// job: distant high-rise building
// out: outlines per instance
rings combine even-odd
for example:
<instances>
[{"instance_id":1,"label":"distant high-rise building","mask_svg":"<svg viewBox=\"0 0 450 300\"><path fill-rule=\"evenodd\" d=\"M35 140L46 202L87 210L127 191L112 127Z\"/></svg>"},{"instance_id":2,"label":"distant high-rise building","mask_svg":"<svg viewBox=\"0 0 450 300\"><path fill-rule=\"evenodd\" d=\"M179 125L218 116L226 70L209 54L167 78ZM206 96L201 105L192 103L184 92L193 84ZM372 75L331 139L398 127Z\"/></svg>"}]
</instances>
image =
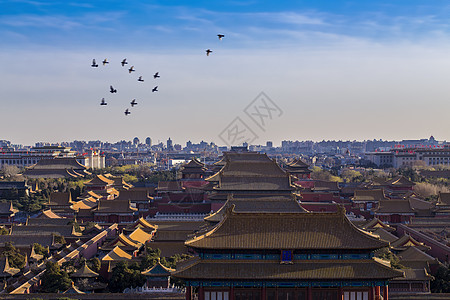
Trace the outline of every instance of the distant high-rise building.
<instances>
[{"instance_id":1,"label":"distant high-rise building","mask_svg":"<svg viewBox=\"0 0 450 300\"><path fill-rule=\"evenodd\" d=\"M145 141L145 144L150 147L152 146L152 141L150 137L147 137Z\"/></svg>"},{"instance_id":2,"label":"distant high-rise building","mask_svg":"<svg viewBox=\"0 0 450 300\"><path fill-rule=\"evenodd\" d=\"M271 141L267 141L266 144L267 149L268 148L272 148L273 146L273 142Z\"/></svg>"},{"instance_id":3,"label":"distant high-rise building","mask_svg":"<svg viewBox=\"0 0 450 300\"><path fill-rule=\"evenodd\" d=\"M167 141L167 149L169 150L173 150L173 142L169 136L169 139Z\"/></svg>"},{"instance_id":4,"label":"distant high-rise building","mask_svg":"<svg viewBox=\"0 0 450 300\"><path fill-rule=\"evenodd\" d=\"M133 140L133 145L137 146L137 144L138 146L140 142L138 137L135 137Z\"/></svg>"}]
</instances>

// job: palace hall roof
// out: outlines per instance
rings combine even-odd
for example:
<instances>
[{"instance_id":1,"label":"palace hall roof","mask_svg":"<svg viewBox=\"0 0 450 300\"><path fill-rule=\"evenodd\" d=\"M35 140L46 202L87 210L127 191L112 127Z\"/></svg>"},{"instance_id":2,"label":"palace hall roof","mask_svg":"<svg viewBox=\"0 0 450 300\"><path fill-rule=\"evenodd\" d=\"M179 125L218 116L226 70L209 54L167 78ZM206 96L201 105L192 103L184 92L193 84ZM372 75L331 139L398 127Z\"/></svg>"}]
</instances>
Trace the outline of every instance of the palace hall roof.
<instances>
[{"instance_id":1,"label":"palace hall roof","mask_svg":"<svg viewBox=\"0 0 450 300\"><path fill-rule=\"evenodd\" d=\"M132 259L132 255L131 255L127 253L118 246L117 246L106 255L102 258L102 261L128 261Z\"/></svg>"},{"instance_id":2,"label":"palace hall roof","mask_svg":"<svg viewBox=\"0 0 450 300\"><path fill-rule=\"evenodd\" d=\"M290 175L280 168L277 163L266 155L252 152L242 153L227 152L225 156L226 165L218 172L219 175L218 186L214 189L224 191L246 191L250 190L267 191L280 190L291 191L295 188L291 184ZM208 178L208 181L216 181L217 175Z\"/></svg>"},{"instance_id":3,"label":"palace hall roof","mask_svg":"<svg viewBox=\"0 0 450 300\"><path fill-rule=\"evenodd\" d=\"M392 243L392 242L397 240L399 238L382 228L377 228L376 230L372 231L372 234L377 235L383 240Z\"/></svg>"},{"instance_id":4,"label":"palace hall roof","mask_svg":"<svg viewBox=\"0 0 450 300\"><path fill-rule=\"evenodd\" d=\"M225 217L220 223L211 230L199 236L195 236L184 244L189 247L203 249L360 249L371 250L389 246L389 242L381 241L378 237L359 229L349 221L345 215L345 211L342 207L335 213L244 213L234 212L234 205L229 208Z\"/></svg>"},{"instance_id":5,"label":"palace hall roof","mask_svg":"<svg viewBox=\"0 0 450 300\"><path fill-rule=\"evenodd\" d=\"M73 202L72 203L71 193L69 192L54 192L50 194L49 201L47 204L47 205L54 206L70 206Z\"/></svg>"},{"instance_id":6,"label":"palace hall roof","mask_svg":"<svg viewBox=\"0 0 450 300\"><path fill-rule=\"evenodd\" d=\"M140 273L145 276L156 277L170 276L170 273L176 271L161 264L160 260L158 258L158 262L154 266L149 269L142 272Z\"/></svg>"},{"instance_id":7,"label":"palace hall roof","mask_svg":"<svg viewBox=\"0 0 450 300\"><path fill-rule=\"evenodd\" d=\"M371 231L376 229L378 228L382 228L388 231L395 231L395 228L394 228L378 219L379 218L373 218L368 222L363 225L362 226L361 228L365 230Z\"/></svg>"},{"instance_id":8,"label":"palace hall roof","mask_svg":"<svg viewBox=\"0 0 450 300\"><path fill-rule=\"evenodd\" d=\"M262 280L361 280L388 279L403 276L403 272L392 269L372 259L360 260L312 260L296 261L291 264L282 264L278 261L264 260L201 260L197 257L189 261L184 264L180 264L180 269L172 273L173 276L185 279L197 279L222 280L226 279L235 280L253 280L257 279Z\"/></svg>"},{"instance_id":9,"label":"palace hall roof","mask_svg":"<svg viewBox=\"0 0 450 300\"><path fill-rule=\"evenodd\" d=\"M77 278L91 278L98 277L99 275L99 274L93 271L87 266L86 262L84 262L83 266L78 270L70 275L70 277Z\"/></svg>"},{"instance_id":10,"label":"palace hall roof","mask_svg":"<svg viewBox=\"0 0 450 300\"><path fill-rule=\"evenodd\" d=\"M95 185L110 185L114 184L114 180L109 179L102 175L96 175L93 179L88 182L87 182L84 184L88 186Z\"/></svg>"},{"instance_id":11,"label":"palace hall roof","mask_svg":"<svg viewBox=\"0 0 450 300\"><path fill-rule=\"evenodd\" d=\"M96 212L101 213L132 213L138 210L136 209L138 208L131 207L130 201L117 201L117 199L113 200L99 200Z\"/></svg>"},{"instance_id":12,"label":"palace hall roof","mask_svg":"<svg viewBox=\"0 0 450 300\"><path fill-rule=\"evenodd\" d=\"M379 205L378 208L374 209L375 214L390 214L395 213L410 214L414 214L415 212L413 208L411 208L410 201L403 199L399 200L395 199L388 199L390 200L385 200L379 201Z\"/></svg>"},{"instance_id":13,"label":"palace hall roof","mask_svg":"<svg viewBox=\"0 0 450 300\"><path fill-rule=\"evenodd\" d=\"M405 177L401 175L390 180L386 181L386 184L392 186L411 186L415 185L415 183L409 180Z\"/></svg>"},{"instance_id":14,"label":"palace hall roof","mask_svg":"<svg viewBox=\"0 0 450 300\"><path fill-rule=\"evenodd\" d=\"M205 221L214 222L219 222L223 219L227 209L232 205L235 205L234 210L237 212L267 212L278 213L285 212L283 213L296 212L307 212L293 197L285 196L277 196L255 197L232 196L232 195L228 197L226 202L218 211L213 214L209 216L205 217Z\"/></svg>"},{"instance_id":15,"label":"palace hall roof","mask_svg":"<svg viewBox=\"0 0 450 300\"><path fill-rule=\"evenodd\" d=\"M12 202L6 202L4 203L0 203L0 214L11 214L19 212L19 210L13 208Z\"/></svg>"},{"instance_id":16,"label":"palace hall roof","mask_svg":"<svg viewBox=\"0 0 450 300\"><path fill-rule=\"evenodd\" d=\"M152 234L150 233L145 232L145 231L138 227L133 232L128 235L128 238L134 241L139 243L144 244L150 240L152 236Z\"/></svg>"},{"instance_id":17,"label":"palace hall roof","mask_svg":"<svg viewBox=\"0 0 450 300\"><path fill-rule=\"evenodd\" d=\"M376 201L385 200L389 199L385 196L383 189L374 189L370 190L355 190L354 192L354 196L351 200L356 202L361 201Z\"/></svg>"}]
</instances>

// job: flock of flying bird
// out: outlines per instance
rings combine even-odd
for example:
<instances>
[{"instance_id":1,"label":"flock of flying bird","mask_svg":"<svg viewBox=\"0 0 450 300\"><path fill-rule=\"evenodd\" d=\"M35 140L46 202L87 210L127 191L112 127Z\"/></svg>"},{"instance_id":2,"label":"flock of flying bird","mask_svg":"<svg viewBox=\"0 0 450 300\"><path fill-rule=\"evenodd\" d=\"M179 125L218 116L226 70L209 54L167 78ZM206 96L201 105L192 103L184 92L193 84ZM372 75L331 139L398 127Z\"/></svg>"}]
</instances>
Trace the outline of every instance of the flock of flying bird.
<instances>
[{"instance_id":1,"label":"flock of flying bird","mask_svg":"<svg viewBox=\"0 0 450 300\"><path fill-rule=\"evenodd\" d=\"M99 66L94 58L91 65L91 67L96 68ZM111 84L110 86L110 93L115 94L113 93L117 93L117 89L115 89ZM106 99L102 97L100 105L103 106L107 105ZM133 107L138 104L134 98L130 103L132 108ZM126 58L121 61L122 68L123 67L128 63ZM136 71L132 65L128 70L129 74ZM109 62L106 58L102 61L103 66L104 66L110 63ZM156 72L153 76L154 79L160 78L159 72ZM125 115L126 116L130 114L131 114L130 110L127 108L124 113ZM137 81L142 82L144 82L144 79L140 75L137 80ZM152 90L152 92L157 92L158 90L158 86L155 86Z\"/></svg>"},{"instance_id":2,"label":"flock of flying bird","mask_svg":"<svg viewBox=\"0 0 450 300\"><path fill-rule=\"evenodd\" d=\"M96 59L93 59L91 66L91 67L96 68L100 66L96 63ZM117 93L117 89L115 89L111 84L110 86L110 93L115 94L113 93ZM107 105L106 99L102 97L100 105L103 106ZM132 108L136 105L138 104L134 98L130 103L130 104ZM131 74L136 71L132 65L128 70L129 74ZM122 68L123 67L128 63L126 58L121 61ZM103 66L106 66L110 62L105 58L102 62ZM153 76L154 79L160 78L159 72L156 72ZM127 116L131 113L129 109L130 108L127 108L124 113L126 117ZM219 40L221 40L226 36L222 34L217 34ZM209 56L213 51L209 49L206 50L206 55ZM137 80L137 81L142 82L144 82L144 79L140 75ZM152 92L157 92L158 90L158 86L154 86L156 87L153 87Z\"/></svg>"}]
</instances>

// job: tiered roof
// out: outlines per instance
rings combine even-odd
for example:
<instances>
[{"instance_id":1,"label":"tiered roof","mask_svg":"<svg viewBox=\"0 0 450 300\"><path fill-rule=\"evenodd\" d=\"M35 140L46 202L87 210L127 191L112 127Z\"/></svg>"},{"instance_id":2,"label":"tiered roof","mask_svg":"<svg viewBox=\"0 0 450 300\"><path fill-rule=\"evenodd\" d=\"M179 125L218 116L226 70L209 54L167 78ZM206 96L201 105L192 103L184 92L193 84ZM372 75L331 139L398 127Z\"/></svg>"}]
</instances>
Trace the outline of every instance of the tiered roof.
<instances>
[{"instance_id":1,"label":"tiered roof","mask_svg":"<svg viewBox=\"0 0 450 300\"><path fill-rule=\"evenodd\" d=\"M275 280L362 280L386 279L398 277L403 275L403 273L390 268L374 260L369 259L363 260L334 260L330 262L329 260L313 260L297 261L292 264L282 264L277 260L206 260L202 260L197 257L187 262L171 274L177 277L196 280L200 278L207 278L211 280Z\"/></svg>"},{"instance_id":2,"label":"tiered roof","mask_svg":"<svg viewBox=\"0 0 450 300\"><path fill-rule=\"evenodd\" d=\"M291 184L290 176L278 166L276 162L264 154L249 152L243 153L233 152L229 152L224 154L226 155L226 164L220 172L219 185L214 190L227 191L284 191L290 192L295 189Z\"/></svg>"},{"instance_id":3,"label":"tiered roof","mask_svg":"<svg viewBox=\"0 0 450 300\"><path fill-rule=\"evenodd\" d=\"M66 157L64 158L42 159L36 164L26 169L26 171L22 174L27 177L36 178L41 177L50 178L83 177L88 174L86 166L81 164L73 157Z\"/></svg>"},{"instance_id":4,"label":"tiered roof","mask_svg":"<svg viewBox=\"0 0 450 300\"><path fill-rule=\"evenodd\" d=\"M345 211L342 207L337 213L239 213L234 211L234 205L227 212L226 216L218 225L208 232L199 236L195 236L186 242L187 246L192 248L209 249L315 249L348 249L373 250L388 246L388 243L374 236L355 227L345 216Z\"/></svg>"},{"instance_id":5,"label":"tiered roof","mask_svg":"<svg viewBox=\"0 0 450 300\"><path fill-rule=\"evenodd\" d=\"M224 205L216 212L206 217L205 221L216 223L221 221L226 213L227 209L234 205L234 210L237 212L258 212L260 213L265 212L290 213L297 212L301 213L306 211L293 196L277 196L255 197L236 196L230 195Z\"/></svg>"},{"instance_id":6,"label":"tiered roof","mask_svg":"<svg viewBox=\"0 0 450 300\"><path fill-rule=\"evenodd\" d=\"M205 166L204 164L199 161L195 158L194 158L188 163L183 165L180 171L183 173L199 173L203 174L206 171Z\"/></svg>"}]
</instances>

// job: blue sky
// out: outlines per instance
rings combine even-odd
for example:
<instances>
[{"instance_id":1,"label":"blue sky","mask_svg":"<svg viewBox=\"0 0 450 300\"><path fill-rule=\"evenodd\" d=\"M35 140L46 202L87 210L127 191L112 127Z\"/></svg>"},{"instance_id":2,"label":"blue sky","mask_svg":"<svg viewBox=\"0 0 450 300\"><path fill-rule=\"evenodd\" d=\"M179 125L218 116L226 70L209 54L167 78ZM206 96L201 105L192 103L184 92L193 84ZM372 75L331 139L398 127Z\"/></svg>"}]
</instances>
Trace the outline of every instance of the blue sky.
<instances>
[{"instance_id":1,"label":"blue sky","mask_svg":"<svg viewBox=\"0 0 450 300\"><path fill-rule=\"evenodd\" d=\"M346 139L402 139L423 138L432 135L441 140L450 140L450 120L447 116L450 106L447 79L450 75L449 5L447 1L228 1L224 3L209 1L0 1L0 62L3 67L0 71L0 100L3 122L14 125L3 131L0 138L27 144L45 140L54 142L77 139L99 139L111 141L150 136L156 142L170 137L176 142L208 140L221 143L218 135L236 116L253 126L242 110L263 90L283 111L283 115L271 121L264 130L254 127L260 144L272 139L276 145L283 139L299 140ZM125 56L137 71L131 75L118 64ZM89 67L93 57L100 61L107 57L111 64L97 69ZM122 113L134 97L139 103L127 118ZM117 96L107 93L110 83L118 87ZM136 81L137 74L145 77L146 81L140 85ZM154 81L150 76L158 70L162 77ZM102 97L107 98L108 107L98 105ZM221 42L216 38L217 32L227 35ZM151 87L159 85L159 93L151 93ZM214 51L208 58L204 51L209 48Z\"/></svg>"}]
</instances>

